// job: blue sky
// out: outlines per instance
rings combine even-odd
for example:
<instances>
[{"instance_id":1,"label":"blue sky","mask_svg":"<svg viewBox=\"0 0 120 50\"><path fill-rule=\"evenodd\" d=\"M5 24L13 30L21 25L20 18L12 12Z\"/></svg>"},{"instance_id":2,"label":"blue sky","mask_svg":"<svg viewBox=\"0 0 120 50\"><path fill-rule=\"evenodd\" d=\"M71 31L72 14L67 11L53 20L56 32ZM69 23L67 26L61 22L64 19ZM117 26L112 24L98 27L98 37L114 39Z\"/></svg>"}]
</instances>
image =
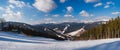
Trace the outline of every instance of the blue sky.
<instances>
[{"instance_id":1,"label":"blue sky","mask_svg":"<svg viewBox=\"0 0 120 50\"><path fill-rule=\"evenodd\" d=\"M120 3L119 5L120 1L118 0L0 0L0 18L4 18L7 21L11 21L22 22L32 24L49 23L53 23L70 22L85 22L102 21L106 21L112 18L114 18L120 15Z\"/></svg>"}]
</instances>

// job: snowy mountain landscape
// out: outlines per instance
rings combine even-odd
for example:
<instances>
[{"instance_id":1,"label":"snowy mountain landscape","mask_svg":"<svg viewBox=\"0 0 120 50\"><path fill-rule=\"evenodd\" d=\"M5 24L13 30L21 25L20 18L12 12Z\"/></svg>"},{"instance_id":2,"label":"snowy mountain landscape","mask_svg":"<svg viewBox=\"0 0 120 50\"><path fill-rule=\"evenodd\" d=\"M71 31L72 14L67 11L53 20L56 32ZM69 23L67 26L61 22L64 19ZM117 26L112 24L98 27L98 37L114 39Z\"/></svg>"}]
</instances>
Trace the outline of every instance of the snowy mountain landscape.
<instances>
[{"instance_id":1,"label":"snowy mountain landscape","mask_svg":"<svg viewBox=\"0 0 120 50\"><path fill-rule=\"evenodd\" d=\"M119 38L111 39L94 40L80 41L57 41L53 39L44 38L40 37L42 38L38 37L28 37L21 34L17 34L10 32L0 32L0 50L115 50L113 49L118 50L120 49L120 45L118 44L120 44L120 40Z\"/></svg>"},{"instance_id":2,"label":"snowy mountain landscape","mask_svg":"<svg viewBox=\"0 0 120 50\"><path fill-rule=\"evenodd\" d=\"M0 0L0 50L120 50L120 0Z\"/></svg>"},{"instance_id":3,"label":"snowy mountain landscape","mask_svg":"<svg viewBox=\"0 0 120 50\"><path fill-rule=\"evenodd\" d=\"M84 27L75 31L69 33L63 34L59 33L52 29L48 28L46 27L48 26L37 26L36 28L36 26L23 23L15 22L4 22L0 23L0 25L1 26L0 29L1 29L0 34L0 50L114 50L112 49L119 50L120 48L119 46L120 42L120 38L117 38L120 36L116 37L118 36L113 36L113 38L106 38L96 39L92 39L91 36L87 40L85 39L84 38L88 37L86 36L83 37L84 34L88 35L86 34L88 33L84 33L84 31L87 31L84 28ZM99 29L101 29L99 26L110 26L108 25L109 24L112 24L114 21L114 23L119 21L120 18L116 18L116 19L112 21L108 21L108 23L108 24L107 24L102 24L100 25L100 24L95 27L91 27L94 28L96 29L96 31ZM75 37L77 32L77 36L78 35L82 32L83 29L83 34L82 34L77 38L81 38L82 36L83 40L80 39L76 40L64 39L65 37L66 39L66 37L69 38L69 36L68 37L67 36L68 35L70 35L72 39L73 37L74 39L74 35ZM62 38L63 38L63 39L64 40L59 40ZM89 34L92 35L96 35L94 34ZM107 37L104 35L101 36L104 37L104 36ZM115 28L118 26L119 26L118 24ZM104 28L106 27L102 28L103 29L106 29ZM118 34L117 34L115 35L120 35ZM93 22L92 24L94 24ZM67 28L66 26L65 28ZM110 28L112 28L111 26ZM88 30L90 30L89 28ZM92 33L91 31L90 33ZM62 35L63 37L61 37ZM97 28L98 27L100 28ZM50 37L47 37L48 36Z\"/></svg>"}]
</instances>

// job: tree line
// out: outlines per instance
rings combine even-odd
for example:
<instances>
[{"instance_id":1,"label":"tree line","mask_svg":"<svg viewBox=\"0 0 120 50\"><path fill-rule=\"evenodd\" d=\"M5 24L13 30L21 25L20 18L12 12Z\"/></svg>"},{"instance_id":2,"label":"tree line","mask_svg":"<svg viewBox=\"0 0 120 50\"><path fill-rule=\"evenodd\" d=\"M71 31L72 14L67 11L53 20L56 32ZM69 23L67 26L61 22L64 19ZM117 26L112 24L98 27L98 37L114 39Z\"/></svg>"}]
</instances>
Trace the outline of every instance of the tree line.
<instances>
[{"instance_id":1,"label":"tree line","mask_svg":"<svg viewBox=\"0 0 120 50\"><path fill-rule=\"evenodd\" d=\"M80 37L75 37L75 40L92 40L101 39L114 38L120 38L120 17L118 16L117 18L113 19L110 20L103 24L102 22L99 26L92 28L91 28L84 33L79 36Z\"/></svg>"}]
</instances>

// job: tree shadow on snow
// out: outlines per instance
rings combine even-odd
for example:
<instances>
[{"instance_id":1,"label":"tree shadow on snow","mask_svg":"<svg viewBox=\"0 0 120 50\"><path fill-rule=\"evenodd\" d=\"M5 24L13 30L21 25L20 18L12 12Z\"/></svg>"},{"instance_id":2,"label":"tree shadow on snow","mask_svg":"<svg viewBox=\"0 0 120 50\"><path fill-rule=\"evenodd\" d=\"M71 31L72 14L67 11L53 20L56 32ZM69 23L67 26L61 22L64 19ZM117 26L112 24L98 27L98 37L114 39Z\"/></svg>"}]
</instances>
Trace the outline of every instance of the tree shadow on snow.
<instances>
[{"instance_id":1,"label":"tree shadow on snow","mask_svg":"<svg viewBox=\"0 0 120 50\"><path fill-rule=\"evenodd\" d=\"M50 44L46 42L37 42L29 41L21 40L17 39L19 40L15 39L9 39L0 37L0 41L5 41L16 42L27 43L35 43L46 44Z\"/></svg>"},{"instance_id":2,"label":"tree shadow on snow","mask_svg":"<svg viewBox=\"0 0 120 50\"><path fill-rule=\"evenodd\" d=\"M91 47L85 48L79 48L74 50L120 50L120 41L115 41L117 42L106 43L99 45Z\"/></svg>"}]
</instances>

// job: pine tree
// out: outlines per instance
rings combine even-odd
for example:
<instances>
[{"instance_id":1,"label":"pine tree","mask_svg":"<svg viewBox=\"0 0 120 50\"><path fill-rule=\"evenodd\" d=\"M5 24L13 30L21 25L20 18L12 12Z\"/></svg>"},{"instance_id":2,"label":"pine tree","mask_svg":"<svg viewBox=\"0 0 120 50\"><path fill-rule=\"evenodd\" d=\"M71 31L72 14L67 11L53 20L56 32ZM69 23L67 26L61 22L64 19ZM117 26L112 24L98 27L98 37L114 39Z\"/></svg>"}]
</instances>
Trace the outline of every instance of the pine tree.
<instances>
[{"instance_id":1,"label":"pine tree","mask_svg":"<svg viewBox=\"0 0 120 50\"><path fill-rule=\"evenodd\" d=\"M77 37L77 39L84 40L89 40L96 39L100 39L113 38L119 38L120 36L120 17L118 16L117 18L113 19L113 18L107 22L105 23L107 24L102 24L102 23L98 26L94 28L91 28L88 30L83 34L79 37Z\"/></svg>"}]
</instances>

